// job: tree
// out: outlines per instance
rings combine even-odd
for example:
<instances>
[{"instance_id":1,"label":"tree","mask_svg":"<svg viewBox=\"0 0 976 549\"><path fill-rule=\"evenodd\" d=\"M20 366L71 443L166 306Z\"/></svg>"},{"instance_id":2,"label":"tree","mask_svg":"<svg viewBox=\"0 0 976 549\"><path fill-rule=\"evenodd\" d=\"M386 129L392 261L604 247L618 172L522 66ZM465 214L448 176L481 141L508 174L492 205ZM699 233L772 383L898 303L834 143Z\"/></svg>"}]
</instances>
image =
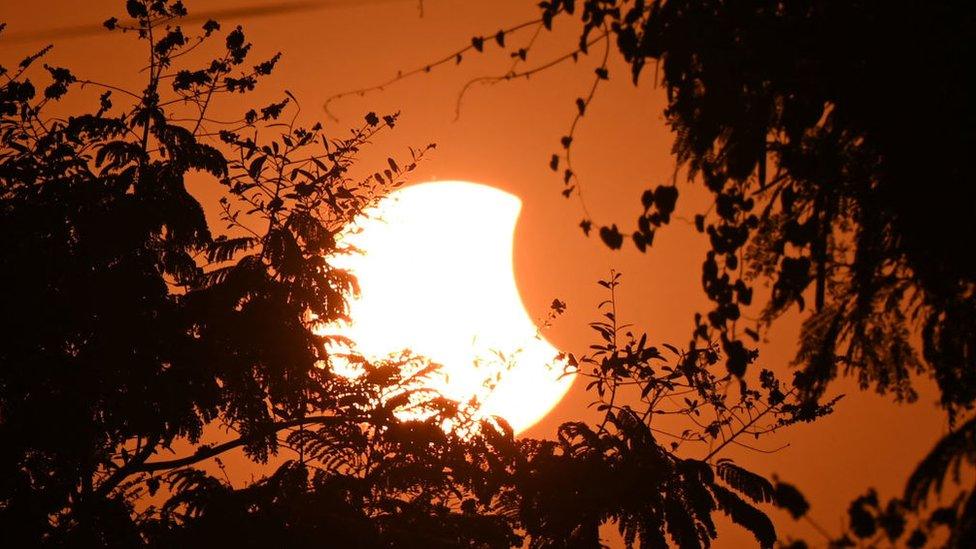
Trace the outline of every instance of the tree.
<instances>
[{"instance_id":1,"label":"tree","mask_svg":"<svg viewBox=\"0 0 976 549\"><path fill-rule=\"evenodd\" d=\"M840 373L856 376L862 388L891 394L898 400L914 400L911 375L930 375L938 382L942 404L954 428L921 463L907 485L903 504L917 510L933 491L940 491L951 464L976 463L972 410L976 397L976 261L958 245L976 234L976 194L963 160L974 139L973 87L964 76L974 57L972 34L976 12L971 5L952 2L740 2L720 0L549 0L539 3L540 19L472 39L471 45L402 78L461 60L461 55L496 43L516 60L510 72L480 80L497 81L526 77L594 51L599 60L588 95L576 98L574 119L549 167L563 175L565 197L583 185L572 164L573 136L599 85L610 77L606 56L616 52L629 64L634 85L650 70L667 91L666 120L674 132L677 166L712 193L713 202L693 220L699 232L706 234L711 246L703 264L703 288L714 307L697 317L691 348L720 341L729 373L743 377L755 355L750 351L764 330L792 307L808 311L795 361L797 389L806 402L817 403ZM578 42L561 55L523 68L533 47L506 46L505 37L526 27L551 28L556 24L576 24L581 30ZM629 237L641 252L653 244L655 232L670 222L680 193L676 181L648 189L640 198L643 209ZM768 282L773 289L757 326L743 328L742 309L752 304L755 284ZM583 219L579 225L588 236L593 228L608 248L619 249L626 239L616 223ZM970 498L958 510L952 539L971 540L976 499Z\"/></svg>"},{"instance_id":2,"label":"tree","mask_svg":"<svg viewBox=\"0 0 976 549\"><path fill-rule=\"evenodd\" d=\"M431 146L358 177L353 174L355 154L398 119L369 113L348 138L329 138L321 127L284 116L297 100L290 96L225 123L210 115L220 97L248 92L272 71L280 55L248 66L250 46L240 26L225 34L218 57L196 67L183 66L189 52L215 41L221 25L208 20L195 35L177 25L187 11L180 1L127 0L127 18L106 20L107 30L133 34L148 47L145 89L137 92L80 78L67 69L43 65L51 79L40 93L29 78L49 48L27 57L12 73L0 67L0 263L9 290L0 299L5 344L0 349L0 525L10 543L46 546L201 546L220 545L506 547L528 542L535 547L597 547L601 524L615 521L629 545L703 547L717 536L712 515L721 511L753 533L761 546L772 547L776 531L758 504L790 505L785 489L718 456L727 445L827 413L830 407L802 402L767 371L759 388L748 388L721 366L729 350L715 345L659 350L618 320L614 295L618 274L600 283L611 293L593 327L599 339L588 356L566 356L569 366L589 378L604 420L598 425L567 422L553 441L517 439L501 418L478 419L468 404L452 402L423 387L434 366L411 355L370 362L354 353L335 353L317 328L342 317L356 281L326 259L343 251L335 235L385 192L401 184ZM238 448L269 474L238 487L203 466ZM97 111L63 118L49 115L50 106L74 88L99 90ZM187 186L190 178L212 178L222 185L219 233ZM653 418L662 415L687 418L689 427L680 434L662 432ZM211 444L207 433L234 432ZM179 442L193 449L171 457ZM688 448L712 448L697 458Z\"/></svg>"},{"instance_id":3,"label":"tree","mask_svg":"<svg viewBox=\"0 0 976 549\"><path fill-rule=\"evenodd\" d=\"M718 345L684 351L666 343L660 348L649 344L647 334L638 334L618 316L616 293L621 274L612 272L609 278L599 282L610 294L600 306L602 318L589 324L598 337L587 356L569 358L569 367L588 380L587 389L596 393L595 406L604 416L596 426L573 420L560 426L556 441L525 441L527 462L515 471L516 494L521 500L522 521L534 547L601 547L598 530L602 524L615 524L628 547L667 547L669 542L681 548L707 547L718 536L712 515L720 511L734 523L751 531L760 547L772 547L777 538L773 523L757 505L766 503L795 510L794 488L782 482L773 483L719 455L730 445L754 448L742 442L746 435L755 438L799 422L810 422L831 411L831 404L814 407L796 398L795 389L788 390L769 370L762 371L761 389L750 389L723 369L723 353ZM661 419L672 418L667 427L678 425L673 418L684 419L684 428L676 432L662 428Z\"/></svg>"},{"instance_id":4,"label":"tree","mask_svg":"<svg viewBox=\"0 0 976 549\"><path fill-rule=\"evenodd\" d=\"M146 88L138 93L80 79L64 68L45 66L52 79L39 95L27 74L47 50L28 56L0 87L1 260L8 291L0 298L5 343L0 354L0 431L3 437L0 515L5 539L12 543L91 546L166 545L230 535L217 529L220 520L246 515L255 528L234 532L308 540L313 531L340 525L349 539L396 539L428 530L467 539L512 536L507 528L497 534L491 514L461 518L436 498L447 490L462 494L478 461L478 442L442 432L437 421L458 405L431 398L409 403L427 371L415 363L365 364L365 375L353 380L336 376L328 366L327 339L315 334L316 325L342 317L354 280L324 259L337 250L335 234L386 189L397 186L425 152L417 150L410 162L359 180L349 172L355 153L397 118L372 115L346 139L328 139L319 127L278 121L293 98L245 113L239 121L221 125L207 116L219 96L248 92L273 69L278 56L247 67L250 45L239 27L226 34L222 53L197 69L176 68L185 53L216 37L220 25L209 20L198 35L187 35L176 23L186 12L181 2L127 2L128 19L106 21L107 29L132 33L149 46ZM300 459L287 460L269 477L239 491L195 466L236 447L260 463L284 448L296 448ZM225 186L222 217L228 232L215 236L186 181L203 173ZM47 117L45 108L79 86L102 88L97 112L62 119ZM278 515L299 491L322 502L317 517L296 517L293 528ZM212 447L201 442L205 429L221 424L238 435ZM410 405L428 413L426 420L403 424L393 413ZM195 450L171 460L164 454L178 439L190 442ZM454 472L430 480L425 469L455 463ZM144 498L168 491L161 509L147 505ZM278 134L270 141L256 142L258 126ZM124 107L112 103L121 94Z\"/></svg>"},{"instance_id":5,"label":"tree","mask_svg":"<svg viewBox=\"0 0 976 549\"><path fill-rule=\"evenodd\" d=\"M812 293L813 309L804 323L796 364L800 369L796 384L806 399L817 400L841 370L856 375L862 386L903 399L915 399L909 375L922 372L936 378L950 422L968 414L976 400L976 261L958 248L958 238L976 233L976 194L959 160L973 141L976 113L969 99L974 89L960 77L975 54L969 37L976 21L974 8L950 2L877 5L872 3L661 1L654 2L583 2L578 17L585 23L581 45L589 33L604 32L631 66L635 83L647 61L658 62L669 99L666 117L676 136L677 162L714 194L713 215L696 217L697 228L709 236L711 247L703 268L704 289L715 306L695 334L702 341L717 331L729 356L728 371L741 376L747 364L735 326L757 280L770 280L773 290L762 317L766 326L795 304L802 310ZM973 421L965 421L941 442L908 482L905 499L913 509L924 503L931 487L940 488L950 462L975 459L972 442ZM645 208L633 238L638 247L652 239L654 229L668 222L678 191L662 186L641 198ZM974 499L961 507L954 540L972 539ZM542 5L545 18L574 12L574 2L556 1Z\"/></svg>"}]
</instances>

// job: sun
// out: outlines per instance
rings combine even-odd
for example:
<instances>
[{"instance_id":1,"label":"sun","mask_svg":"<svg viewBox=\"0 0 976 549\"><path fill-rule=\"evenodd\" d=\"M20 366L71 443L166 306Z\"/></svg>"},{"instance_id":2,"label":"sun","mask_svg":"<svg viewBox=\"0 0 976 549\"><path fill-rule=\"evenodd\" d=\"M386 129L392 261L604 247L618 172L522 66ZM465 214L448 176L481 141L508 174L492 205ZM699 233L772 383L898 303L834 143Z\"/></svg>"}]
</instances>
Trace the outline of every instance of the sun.
<instances>
[{"instance_id":1,"label":"sun","mask_svg":"<svg viewBox=\"0 0 976 549\"><path fill-rule=\"evenodd\" d=\"M566 393L573 380L556 358L559 351L540 334L540 329L527 312L520 296L513 269L513 241L521 202L516 196L489 186L463 181L440 181L402 188L385 198L339 238L364 253L331 258L334 265L350 270L358 279L362 295L350 302L351 325L341 326L338 331L356 342L359 353L376 360L407 349L444 366L432 385L444 395L464 403L476 397L482 414L503 416L518 433L544 417Z\"/></svg>"}]
</instances>

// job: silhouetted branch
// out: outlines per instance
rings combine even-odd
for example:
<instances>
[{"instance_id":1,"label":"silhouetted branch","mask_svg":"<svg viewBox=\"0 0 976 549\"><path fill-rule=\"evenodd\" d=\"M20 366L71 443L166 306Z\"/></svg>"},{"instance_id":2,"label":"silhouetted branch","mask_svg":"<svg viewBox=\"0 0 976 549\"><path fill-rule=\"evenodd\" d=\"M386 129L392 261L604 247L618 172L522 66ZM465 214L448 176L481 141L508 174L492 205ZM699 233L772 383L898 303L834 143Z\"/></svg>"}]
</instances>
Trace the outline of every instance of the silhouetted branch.
<instances>
[{"instance_id":1,"label":"silhouetted branch","mask_svg":"<svg viewBox=\"0 0 976 549\"><path fill-rule=\"evenodd\" d=\"M577 98L577 111L574 117L567 135L562 141L564 145L566 167L564 171L563 182L567 187L562 194L567 197L574 189L569 185L570 181L574 181L577 198L586 220L592 222L592 217L587 206L583 195L582 184L577 171L573 168L572 157L572 144L576 134L577 126L590 106L601 81L606 79L608 74L607 67L610 49L609 29L604 28L604 32L595 38L589 45L594 44L603 38L605 47L601 63L595 71L596 74L586 98Z\"/></svg>"},{"instance_id":2,"label":"silhouetted branch","mask_svg":"<svg viewBox=\"0 0 976 549\"><path fill-rule=\"evenodd\" d=\"M528 78L533 75L551 68L571 59L576 61L580 53L584 53L584 48L580 47L542 64L526 70L517 72L511 70L503 75L493 76L484 76L475 78L469 81L464 85L457 98L455 112L455 119L459 119L461 104L464 96L471 86L478 83L494 84L498 82L512 80L520 78ZM607 31L588 41L587 46L592 45L608 36ZM604 65L606 61L606 57L604 57Z\"/></svg>"},{"instance_id":3,"label":"silhouetted branch","mask_svg":"<svg viewBox=\"0 0 976 549\"><path fill-rule=\"evenodd\" d=\"M210 20L260 18L329 8L330 4L335 5L347 4L352 2L333 2L307 1L279 2L268 5L257 5L236 7L193 13L183 16L170 15L152 18L151 23L156 26L177 22L184 24L204 22ZM27 42L60 39L106 36L104 25L91 23L67 26L28 32L13 32L6 36L0 45L13 45ZM126 32L138 32L140 28L119 24L114 28ZM355 0L360 3L365 0Z\"/></svg>"},{"instance_id":4,"label":"silhouetted branch","mask_svg":"<svg viewBox=\"0 0 976 549\"><path fill-rule=\"evenodd\" d=\"M755 424L762 418L771 412L775 410L775 406L769 406L764 410L758 414L745 425L732 434L732 435L721 444L708 453L702 460L707 462L742 434L747 432L748 428ZM795 387L785 394L785 398L792 396L796 391Z\"/></svg>"},{"instance_id":5,"label":"silhouetted branch","mask_svg":"<svg viewBox=\"0 0 976 549\"><path fill-rule=\"evenodd\" d=\"M96 495L103 496L109 493L120 483L126 478L136 472L136 468L146 461L155 451L161 439L159 436L154 436L151 440L147 440L146 444L139 449L131 460L118 469L99 485L95 492Z\"/></svg>"},{"instance_id":6,"label":"silhouetted branch","mask_svg":"<svg viewBox=\"0 0 976 549\"><path fill-rule=\"evenodd\" d=\"M177 459L144 463L130 470L128 474L150 472L173 469L193 464L214 457L227 451L244 445L251 441L256 440L268 434L296 426L313 424L326 425L366 420L366 418L353 418L337 416L311 416L307 417L275 423L268 427L246 436L242 436L212 447L201 447L192 455Z\"/></svg>"},{"instance_id":7,"label":"silhouetted branch","mask_svg":"<svg viewBox=\"0 0 976 549\"><path fill-rule=\"evenodd\" d=\"M356 95L361 97L371 92L382 91L387 87L391 85L416 75L429 72L433 69L451 62L459 63L464 54L474 49L480 50L481 46L474 45L476 40L484 40L480 37L476 37L470 45L461 48L433 62L406 72L398 72L397 75L379 84L354 90L338 93L327 98L323 105L324 112L332 121L339 121L330 109L330 105L335 101L349 96ZM503 29L499 33L506 35L512 33L541 22L541 17Z\"/></svg>"}]
</instances>

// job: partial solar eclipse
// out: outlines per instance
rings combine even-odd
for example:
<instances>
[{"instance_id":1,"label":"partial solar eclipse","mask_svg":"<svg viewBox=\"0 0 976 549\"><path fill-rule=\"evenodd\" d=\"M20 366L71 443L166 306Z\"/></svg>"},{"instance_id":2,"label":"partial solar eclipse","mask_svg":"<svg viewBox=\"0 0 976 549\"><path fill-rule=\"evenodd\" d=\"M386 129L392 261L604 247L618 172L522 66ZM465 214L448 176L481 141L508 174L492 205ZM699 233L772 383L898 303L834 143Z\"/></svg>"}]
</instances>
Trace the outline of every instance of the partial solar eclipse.
<instances>
[{"instance_id":1,"label":"partial solar eclipse","mask_svg":"<svg viewBox=\"0 0 976 549\"><path fill-rule=\"evenodd\" d=\"M374 360L408 349L444 366L432 386L448 397L464 403L475 397L483 414L502 416L519 433L540 420L560 401L572 383L572 376L563 376L563 365L555 358L559 352L541 334L522 303L513 270L513 239L521 202L516 196L489 186L461 181L445 181L415 185L393 192L356 224L362 230L343 234L342 239L365 253L333 258L332 263L357 275L362 295L350 303L351 324L340 331L357 343L358 352Z\"/></svg>"}]
</instances>

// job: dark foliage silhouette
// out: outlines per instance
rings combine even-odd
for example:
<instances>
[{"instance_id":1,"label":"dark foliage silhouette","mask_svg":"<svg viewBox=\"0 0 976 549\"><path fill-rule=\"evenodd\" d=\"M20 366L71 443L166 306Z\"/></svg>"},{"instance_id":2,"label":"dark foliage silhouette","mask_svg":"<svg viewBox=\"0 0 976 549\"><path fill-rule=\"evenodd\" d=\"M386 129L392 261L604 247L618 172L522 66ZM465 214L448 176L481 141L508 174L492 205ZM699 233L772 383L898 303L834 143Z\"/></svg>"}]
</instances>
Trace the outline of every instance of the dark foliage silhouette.
<instances>
[{"instance_id":1,"label":"dark foliage silhouette","mask_svg":"<svg viewBox=\"0 0 976 549\"><path fill-rule=\"evenodd\" d=\"M666 120L674 132L677 166L713 194L711 206L693 219L698 231L707 235L711 248L702 266L703 288L714 307L696 319L692 347L720 339L729 373L742 377L754 356L750 350L768 326L794 306L807 313L795 362L799 395L811 403L821 399L837 375L855 375L863 389L892 394L898 400L915 400L912 375L932 376L940 387L941 403L955 429L941 441L909 480L903 503L916 512L933 492L940 492L950 464L974 463L972 410L976 398L976 262L964 247L976 232L976 197L964 159L974 137L973 87L965 76L973 59L974 7L959 2L740 2L720 0L549 0L539 3L540 19L524 24L550 30L557 23L581 27L578 43L564 54L521 69L537 40L516 44L504 39L524 26L500 30L494 41L516 60L509 72L475 81L519 79L593 53L597 63L588 93L574 100L573 123L548 165L563 176L565 197L578 193L584 183L572 165L573 138L600 84L610 78L608 56L616 52L628 63L633 83L661 84L667 92ZM640 198L640 213L631 232L586 216L579 225L588 236L593 230L613 250L624 246L626 233L641 252L653 244L655 232L672 221L679 194L676 180L647 190ZM976 498L951 507L962 515L952 522L952 545L964 545L971 537ZM768 283L772 289L758 324L747 328L741 309L752 305L755 285ZM488 34L454 53L482 52L492 41ZM456 60L449 56L424 70Z\"/></svg>"},{"instance_id":2,"label":"dark foliage silhouette","mask_svg":"<svg viewBox=\"0 0 976 549\"><path fill-rule=\"evenodd\" d=\"M601 304L602 320L590 324L598 339L587 356L569 358L570 367L588 380L587 389L597 394L595 404L604 417L597 426L573 421L561 425L556 441L523 441L524 461L515 472L516 491L521 500L522 521L534 547L599 547L599 526L613 522L629 547L637 544L641 547L708 547L717 534L712 516L719 511L754 535L759 546L771 547L777 538L773 524L757 504L791 505L789 498L779 498L781 487L718 456L728 445L744 445L740 437L759 438L765 434L800 421L812 421L830 411L830 406L809 406L796 399L792 391L784 393L773 373L764 370L762 390L747 390L722 368L722 351L716 346L685 352L665 343L663 350L648 344L647 334L633 334L632 327L619 320L615 292L621 277L615 273L600 283L611 295ZM674 418L684 418L686 427L678 433L662 429L662 419L669 418L668 427L679 425Z\"/></svg>"},{"instance_id":3,"label":"dark foliage silhouette","mask_svg":"<svg viewBox=\"0 0 976 549\"><path fill-rule=\"evenodd\" d=\"M109 19L107 29L132 33L150 46L145 90L139 93L80 79L64 68L45 66L51 81L39 94L27 74L47 50L26 58L0 87L1 258L8 290L2 298L4 345L0 355L0 434L3 438L0 519L5 541L17 545L129 546L213 543L216 539L310 545L323 529L367 545L457 545L471 539L497 546L514 539L510 528L490 513L464 515L448 507L447 498L471 492L492 465L478 459L487 439L444 434L438 421L458 406L436 398L410 403L427 369L408 363L368 364L362 377L351 381L331 373L325 338L315 335L315 325L342 317L354 279L324 261L336 248L334 235L384 190L397 186L424 153L418 150L402 170L392 161L375 175L356 180L349 172L355 153L379 131L394 125L396 116L370 116L347 139L328 139L317 125L307 128L279 120L292 98L245 113L239 122L217 123L207 113L219 96L247 92L272 70L279 56L247 66L250 45L239 27L224 35L222 53L197 69L176 68L174 61L217 35L221 26L208 20L196 36L173 24L186 12L181 2L127 2L127 20ZM237 447L260 464L287 447L300 457L286 460L270 476L240 490L194 466ZM215 235L188 187L188 177L215 177L227 189L221 205L227 233ZM102 88L96 112L63 119L46 115L46 107L79 86ZM431 414L423 421L401 423L392 413L412 405ZM259 125L278 131L275 139L260 143L248 136ZM231 431L230 439L213 445L204 442L205 429ZM188 448L182 457L167 457L181 440ZM319 502L297 514L299 500ZM148 500L165 493L161 507Z\"/></svg>"},{"instance_id":4,"label":"dark foliage silhouette","mask_svg":"<svg viewBox=\"0 0 976 549\"><path fill-rule=\"evenodd\" d=\"M587 33L604 31L631 66L635 83L648 60L654 64L668 93L667 119L675 133L676 161L715 195L710 215L695 218L697 228L708 235L712 247L703 266L703 287L715 306L695 333L704 342L717 331L729 356L728 371L741 376L748 362L736 325L741 324L739 307L750 304L754 282L770 280L773 291L764 311L762 324L770 323L795 304L801 310L812 300L796 360L798 387L805 398L818 400L840 371L856 375L862 387L912 400L911 374L927 373L937 380L950 422L968 414L974 404L976 328L976 262L958 243L976 233L976 198L963 165L956 161L973 142L976 113L969 98L974 90L962 76L973 57L972 33L975 12L971 6L948 2L884 4L858 3L669 2L584 2L578 14ZM905 501L913 510L924 504L933 485L938 492L949 463L973 459L971 420L941 441L908 482ZM668 223L678 194L675 186L646 192L634 242L641 249L651 242L655 228ZM960 546L972 539L973 501L960 506L950 545ZM573 1L543 4L546 18L573 11ZM867 538L869 521L853 519L853 533ZM897 539L894 529L884 528L889 538Z\"/></svg>"},{"instance_id":5,"label":"dark foliage silhouette","mask_svg":"<svg viewBox=\"0 0 976 549\"><path fill-rule=\"evenodd\" d=\"M0 299L4 344L0 350L0 521L4 541L15 546L229 546L494 547L596 547L601 525L614 521L629 545L705 547L717 536L713 515L720 512L753 533L760 547L772 547L777 535L761 504L797 509L796 492L720 458L726 447L829 412L830 404L811 404L764 370L759 388L749 388L723 366L736 350L720 343L659 350L617 319L617 273L601 283L610 294L592 328L599 338L585 357L566 356L570 368L587 377L603 419L597 426L574 421L561 426L557 440L516 439L501 418L479 419L467 405L443 398L422 385L435 367L422 358L406 355L372 363L353 353L337 353L318 327L343 317L356 280L326 259L341 250L334 237L358 214L405 179L430 146L356 177L355 155L398 118L371 113L345 138L328 137L321 126L300 124L295 97L247 111L238 120L220 121L212 112L219 99L246 94L274 69L279 54L250 65L250 46L240 26L225 33L214 20L192 33L178 26L187 9L179 2L127 0L125 18L105 21L107 30L132 36L146 47L145 88L138 92L81 78L67 69L45 65L46 85L39 91L31 80L48 49L29 56L12 72L0 67L0 260L7 288ZM96 90L94 112L64 117L48 114L66 94ZM230 452L243 452L262 476L247 483L230 482L222 461ZM211 223L191 189L200 180L218 181L223 192ZM187 53L221 44L215 59L195 65ZM668 432L655 419L664 416L688 420L684 431ZM659 206L677 197L665 189L655 198ZM339 375L339 366L356 370L356 375Z\"/></svg>"}]
</instances>

